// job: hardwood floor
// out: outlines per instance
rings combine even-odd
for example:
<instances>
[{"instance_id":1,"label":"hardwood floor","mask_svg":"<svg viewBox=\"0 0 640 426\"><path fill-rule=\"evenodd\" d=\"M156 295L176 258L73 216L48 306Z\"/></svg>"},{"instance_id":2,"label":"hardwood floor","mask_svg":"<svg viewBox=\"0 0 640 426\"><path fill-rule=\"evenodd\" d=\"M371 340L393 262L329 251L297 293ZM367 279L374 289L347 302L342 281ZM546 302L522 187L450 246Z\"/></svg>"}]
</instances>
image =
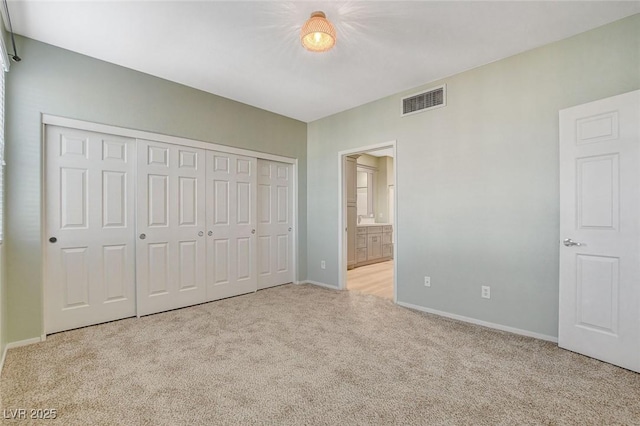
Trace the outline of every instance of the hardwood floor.
<instances>
[{"instance_id":1,"label":"hardwood floor","mask_svg":"<svg viewBox=\"0 0 640 426\"><path fill-rule=\"evenodd\" d=\"M357 291L366 294L371 294L376 296L393 300L393 260L389 261L360 267L347 271L347 289Z\"/></svg>"}]
</instances>

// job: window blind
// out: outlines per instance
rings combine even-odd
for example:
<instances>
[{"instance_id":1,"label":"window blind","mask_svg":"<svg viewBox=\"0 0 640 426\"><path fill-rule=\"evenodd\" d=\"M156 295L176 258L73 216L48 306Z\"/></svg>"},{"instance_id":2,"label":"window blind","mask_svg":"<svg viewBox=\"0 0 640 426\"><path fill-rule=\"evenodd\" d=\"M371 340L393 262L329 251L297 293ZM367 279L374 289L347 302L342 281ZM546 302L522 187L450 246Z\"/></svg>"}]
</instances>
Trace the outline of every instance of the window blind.
<instances>
[{"instance_id":1,"label":"window blind","mask_svg":"<svg viewBox=\"0 0 640 426\"><path fill-rule=\"evenodd\" d=\"M0 38L0 113L0 244L4 239L5 197L4 195L5 171L5 76L9 69L9 61L6 49L1 36Z\"/></svg>"}]
</instances>

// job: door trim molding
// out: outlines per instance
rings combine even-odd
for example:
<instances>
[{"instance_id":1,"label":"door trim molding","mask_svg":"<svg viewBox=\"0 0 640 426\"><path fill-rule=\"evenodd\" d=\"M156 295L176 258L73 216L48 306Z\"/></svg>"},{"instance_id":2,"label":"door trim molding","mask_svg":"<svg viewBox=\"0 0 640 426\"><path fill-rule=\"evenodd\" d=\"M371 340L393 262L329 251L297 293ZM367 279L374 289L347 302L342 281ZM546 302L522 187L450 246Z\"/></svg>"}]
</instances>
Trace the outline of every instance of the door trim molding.
<instances>
[{"instance_id":1,"label":"door trim molding","mask_svg":"<svg viewBox=\"0 0 640 426\"><path fill-rule=\"evenodd\" d=\"M247 156L276 161L293 164L297 163L295 158L288 157L224 145L157 133L126 128L110 125L90 122L63 117L46 114L42 114L42 125L51 125L114 135L127 137L137 139L145 139L153 141L205 149L208 150L220 151L232 154Z\"/></svg>"},{"instance_id":2,"label":"door trim molding","mask_svg":"<svg viewBox=\"0 0 640 426\"><path fill-rule=\"evenodd\" d=\"M341 151L338 152L338 257L338 290L346 290L347 279L347 239L345 238L346 216L345 180L343 163L345 157L354 154L363 153L380 149L391 148L393 153L394 171L393 169L394 200L393 247L394 260L393 275L394 280L393 287L393 301L397 304L398 261L397 263L398 231L397 175L398 165L397 150L397 140L359 147Z\"/></svg>"}]
</instances>

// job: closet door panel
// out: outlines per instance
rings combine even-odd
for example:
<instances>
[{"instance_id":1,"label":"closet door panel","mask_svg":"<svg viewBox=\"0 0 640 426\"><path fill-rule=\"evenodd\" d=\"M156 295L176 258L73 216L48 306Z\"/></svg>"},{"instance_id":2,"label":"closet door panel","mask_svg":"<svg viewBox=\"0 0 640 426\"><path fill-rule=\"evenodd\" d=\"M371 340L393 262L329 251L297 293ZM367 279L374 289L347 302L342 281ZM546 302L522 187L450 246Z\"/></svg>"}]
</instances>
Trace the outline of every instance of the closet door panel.
<instances>
[{"instance_id":1,"label":"closet door panel","mask_svg":"<svg viewBox=\"0 0 640 426\"><path fill-rule=\"evenodd\" d=\"M45 333L51 333L123 318L135 315L134 214L134 196L135 144L134 140L106 134L47 125L45 129L45 234L48 241L45 247L44 301Z\"/></svg>"},{"instance_id":2,"label":"closet door panel","mask_svg":"<svg viewBox=\"0 0 640 426\"><path fill-rule=\"evenodd\" d=\"M144 315L204 302L206 298L206 278L205 201L205 150L144 140L138 140L138 169L137 256L138 315Z\"/></svg>"},{"instance_id":3,"label":"closet door panel","mask_svg":"<svg viewBox=\"0 0 640 426\"><path fill-rule=\"evenodd\" d=\"M255 233L257 216L256 203L257 192L256 179L256 159L208 150L206 166L207 193L206 197L207 217L207 300L215 300L255 291L257 287L257 266L256 247L257 241Z\"/></svg>"},{"instance_id":4,"label":"closet door panel","mask_svg":"<svg viewBox=\"0 0 640 426\"><path fill-rule=\"evenodd\" d=\"M258 185L260 189L260 195L257 208L260 213L258 225L259 252L258 253L260 269L258 277L258 289L266 288L287 283L294 282L293 259L293 165L259 159L258 164Z\"/></svg>"}]
</instances>

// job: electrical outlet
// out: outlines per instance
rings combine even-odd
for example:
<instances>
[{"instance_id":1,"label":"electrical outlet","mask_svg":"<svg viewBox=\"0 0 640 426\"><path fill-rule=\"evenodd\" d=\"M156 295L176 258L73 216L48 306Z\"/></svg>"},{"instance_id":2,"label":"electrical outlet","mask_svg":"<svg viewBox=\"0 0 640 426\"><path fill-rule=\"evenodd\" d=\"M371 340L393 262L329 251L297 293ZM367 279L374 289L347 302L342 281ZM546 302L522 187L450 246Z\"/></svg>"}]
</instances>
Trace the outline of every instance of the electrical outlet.
<instances>
[{"instance_id":1,"label":"electrical outlet","mask_svg":"<svg viewBox=\"0 0 640 426\"><path fill-rule=\"evenodd\" d=\"M321 269L326 269L326 264L325 260L322 260L321 263Z\"/></svg>"},{"instance_id":2,"label":"electrical outlet","mask_svg":"<svg viewBox=\"0 0 640 426\"><path fill-rule=\"evenodd\" d=\"M424 284L426 287L430 287L431 285L430 278L429 276L425 276L424 279Z\"/></svg>"},{"instance_id":3,"label":"electrical outlet","mask_svg":"<svg viewBox=\"0 0 640 426\"><path fill-rule=\"evenodd\" d=\"M481 286L481 297L483 298L490 299L490 286Z\"/></svg>"}]
</instances>

